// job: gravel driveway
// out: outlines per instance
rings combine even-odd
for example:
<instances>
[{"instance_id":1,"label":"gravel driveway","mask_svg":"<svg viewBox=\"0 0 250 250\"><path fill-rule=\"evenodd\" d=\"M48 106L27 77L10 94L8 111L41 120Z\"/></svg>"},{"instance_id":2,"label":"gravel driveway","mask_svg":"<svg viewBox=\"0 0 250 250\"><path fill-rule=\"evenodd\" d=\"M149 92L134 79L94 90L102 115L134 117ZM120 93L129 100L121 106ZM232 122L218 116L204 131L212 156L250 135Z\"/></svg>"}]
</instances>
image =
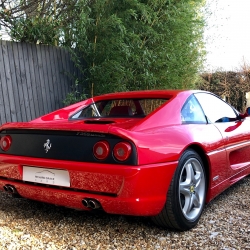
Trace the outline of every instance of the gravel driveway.
<instances>
[{"instance_id":1,"label":"gravel driveway","mask_svg":"<svg viewBox=\"0 0 250 250\"><path fill-rule=\"evenodd\" d=\"M165 230L161 228L156 227L148 218L112 215L108 215L103 213L91 213L82 211L78 211L23 199L15 199L2 192L0 194L0 249L65 249L69 250L78 249L150 249L203 249L250 249L250 176L242 180L219 196L206 206L205 210L197 227L188 232L178 232Z\"/></svg>"}]
</instances>

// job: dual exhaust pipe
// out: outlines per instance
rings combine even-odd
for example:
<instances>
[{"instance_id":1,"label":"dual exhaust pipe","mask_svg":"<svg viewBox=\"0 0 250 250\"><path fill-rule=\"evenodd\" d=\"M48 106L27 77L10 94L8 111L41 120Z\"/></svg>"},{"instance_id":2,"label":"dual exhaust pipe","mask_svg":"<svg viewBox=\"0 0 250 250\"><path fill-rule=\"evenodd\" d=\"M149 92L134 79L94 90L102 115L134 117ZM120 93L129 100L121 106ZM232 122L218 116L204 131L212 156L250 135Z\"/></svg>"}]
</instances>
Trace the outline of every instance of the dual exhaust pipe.
<instances>
[{"instance_id":1,"label":"dual exhaust pipe","mask_svg":"<svg viewBox=\"0 0 250 250\"><path fill-rule=\"evenodd\" d=\"M11 185L7 184L2 188L4 188L4 192L5 191L9 194L10 194L14 197L18 197L16 198L20 197L20 196L15 187Z\"/></svg>"},{"instance_id":2,"label":"dual exhaust pipe","mask_svg":"<svg viewBox=\"0 0 250 250\"><path fill-rule=\"evenodd\" d=\"M100 202L94 199L84 198L82 201L83 206L89 208L93 209L93 210L101 208L101 206Z\"/></svg>"},{"instance_id":3,"label":"dual exhaust pipe","mask_svg":"<svg viewBox=\"0 0 250 250\"><path fill-rule=\"evenodd\" d=\"M101 206L100 202L94 199L84 198L82 201L83 206L87 208L93 209L93 210L101 208ZM3 187L4 189L4 191L8 193L9 194L10 194L14 197L20 197L20 196L15 187L11 185L7 184Z\"/></svg>"}]
</instances>

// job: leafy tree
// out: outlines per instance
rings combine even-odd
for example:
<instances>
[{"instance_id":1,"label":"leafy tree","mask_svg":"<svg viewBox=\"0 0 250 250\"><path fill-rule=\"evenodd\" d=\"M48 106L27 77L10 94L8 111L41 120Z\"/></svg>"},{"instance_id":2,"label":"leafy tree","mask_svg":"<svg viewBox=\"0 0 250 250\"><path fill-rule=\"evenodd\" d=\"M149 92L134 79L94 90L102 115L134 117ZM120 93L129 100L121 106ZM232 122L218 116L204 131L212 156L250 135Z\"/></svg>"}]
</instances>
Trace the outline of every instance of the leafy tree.
<instances>
[{"instance_id":1,"label":"leafy tree","mask_svg":"<svg viewBox=\"0 0 250 250\"><path fill-rule=\"evenodd\" d=\"M76 12L75 6L78 0L1 0L0 7L0 25L1 25L9 29L11 38L15 41L27 42L39 44L64 45L71 46L72 39L71 34L71 24Z\"/></svg>"},{"instance_id":2,"label":"leafy tree","mask_svg":"<svg viewBox=\"0 0 250 250\"><path fill-rule=\"evenodd\" d=\"M203 32L204 22L201 10L205 0L121 0L117 1L109 0L2 0L0 7L0 24L10 28L12 38L17 41L23 41L37 43L64 45L71 49L77 64L82 70L84 77L85 90L88 95L94 95L109 92L142 89L187 88L194 87L197 74L202 66L203 58ZM76 83L80 84L79 78Z\"/></svg>"},{"instance_id":3,"label":"leafy tree","mask_svg":"<svg viewBox=\"0 0 250 250\"><path fill-rule=\"evenodd\" d=\"M195 82L197 73L202 65L203 55L203 45L202 38L204 23L203 18L200 11L204 1L200 0L122 0L118 1L104 0L97 0L93 1L85 0L79 0L78 4L80 12L79 17L75 24L76 30L76 46L81 56L86 61L87 66L84 72L90 84L89 88L92 95L106 92L142 89L175 88L188 88L193 87Z\"/></svg>"}]
</instances>

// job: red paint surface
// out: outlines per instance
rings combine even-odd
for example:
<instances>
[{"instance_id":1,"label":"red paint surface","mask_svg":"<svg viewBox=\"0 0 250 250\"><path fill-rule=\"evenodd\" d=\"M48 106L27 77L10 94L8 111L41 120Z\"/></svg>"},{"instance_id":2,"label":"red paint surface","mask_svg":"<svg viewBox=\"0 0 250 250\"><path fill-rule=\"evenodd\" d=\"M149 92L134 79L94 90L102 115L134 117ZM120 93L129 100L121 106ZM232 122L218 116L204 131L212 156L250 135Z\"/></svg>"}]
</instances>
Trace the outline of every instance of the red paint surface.
<instances>
[{"instance_id":1,"label":"red paint surface","mask_svg":"<svg viewBox=\"0 0 250 250\"><path fill-rule=\"evenodd\" d=\"M181 154L188 148L193 148L200 153L207 171L208 187L206 201L208 202L225 189L245 176L250 174L250 121L245 119L237 123L233 122L221 123L217 126L213 124L182 124L180 114L182 106L193 91L139 91L133 92L109 94L84 101L59 110L27 123L10 123L2 126L0 130L17 129L65 130L74 131L109 133L135 143L138 160L138 166L131 166L115 164L101 164L85 162L75 162L43 159L6 155L0 154L0 188L7 184L14 185L21 196L31 199L79 209L85 209L81 201L85 198L93 198L100 202L104 211L110 213L134 215L155 215L160 212L166 200L168 190ZM131 98L136 97L147 98L169 98L168 102L145 118L138 119L112 118L115 122L110 124L85 124L83 120L73 121L68 121L68 118L83 107L101 99L110 99L115 98ZM69 171L70 179L70 189L66 190L58 188L44 187L22 182L22 169L23 165L49 168L64 169Z\"/></svg>"}]
</instances>

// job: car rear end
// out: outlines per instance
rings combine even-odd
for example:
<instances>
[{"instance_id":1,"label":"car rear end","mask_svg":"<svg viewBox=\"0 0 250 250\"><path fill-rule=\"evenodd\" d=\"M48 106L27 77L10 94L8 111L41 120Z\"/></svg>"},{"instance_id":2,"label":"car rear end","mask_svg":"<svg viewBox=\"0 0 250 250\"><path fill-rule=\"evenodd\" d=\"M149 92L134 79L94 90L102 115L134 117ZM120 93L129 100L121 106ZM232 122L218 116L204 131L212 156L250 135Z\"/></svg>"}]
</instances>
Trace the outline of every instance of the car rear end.
<instances>
[{"instance_id":1,"label":"car rear end","mask_svg":"<svg viewBox=\"0 0 250 250\"><path fill-rule=\"evenodd\" d=\"M172 115L170 120L164 118L168 112L163 111L160 106L165 106L167 100L178 92L165 93L161 92L145 92L142 97L137 93L129 93L99 97L95 100L88 100L82 103L83 107L77 104L44 116L28 123L11 123L0 127L0 189L16 197L21 197L73 208L86 210L101 209L108 213L151 216L159 213L165 204L167 190L178 162L172 157L170 161L166 160L167 153L160 150L161 145L156 145L151 143L156 131L151 134L149 142L144 131L155 125L163 127L165 122L174 120L176 116ZM174 102L170 102L170 112L173 105L177 107ZM160 135L157 142L164 143ZM122 106L118 114L116 106ZM154 146L154 150L150 150L150 144ZM127 106L131 107L128 111Z\"/></svg>"},{"instance_id":2,"label":"car rear end","mask_svg":"<svg viewBox=\"0 0 250 250\"><path fill-rule=\"evenodd\" d=\"M1 138L0 145L0 189L16 197L21 197L78 209L102 209L109 213L139 215L151 215L159 212L165 201L165 194L161 186L164 181L162 175L171 175L170 167L166 168L166 164L174 167L173 163L138 166L137 148L132 140L107 133L109 125L102 125L102 133L88 130L84 131L36 129L23 128L19 129L9 126L5 127L0 133Z\"/></svg>"}]
</instances>

